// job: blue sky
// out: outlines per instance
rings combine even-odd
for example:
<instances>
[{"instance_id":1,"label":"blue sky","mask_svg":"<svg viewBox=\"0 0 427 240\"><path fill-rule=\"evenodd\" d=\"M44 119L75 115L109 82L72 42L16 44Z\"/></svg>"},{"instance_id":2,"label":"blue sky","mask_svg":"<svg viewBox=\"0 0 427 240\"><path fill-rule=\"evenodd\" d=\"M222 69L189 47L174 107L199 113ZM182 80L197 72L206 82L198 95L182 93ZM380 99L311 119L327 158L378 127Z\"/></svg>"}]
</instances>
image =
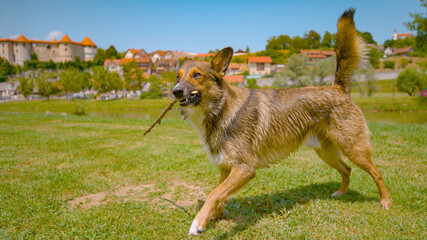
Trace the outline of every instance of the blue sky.
<instances>
[{"instance_id":1,"label":"blue sky","mask_svg":"<svg viewBox=\"0 0 427 240\"><path fill-rule=\"evenodd\" d=\"M283 34L291 36L302 36L310 30L314 30L323 36L325 31L336 32L336 23L338 18L347 7L357 8L355 19L358 30L371 32L375 40L379 43L391 38L395 27L398 33L408 32L403 23L411 20L409 12L426 12L418 0L293 0L275 1L271 0L257 1L248 0L244 1L190 1L186 0L164 1L97 1L93 0L53 1L39 0L35 1L25 0L0 0L0 38L8 38L24 34L27 38L43 40L57 36L58 40L66 33L74 41L81 41L87 35L100 47L105 48L113 44L120 52L130 48L143 48L147 51L162 50L179 50L202 53L228 46L244 50L248 45L252 51L265 50L266 41L272 36Z\"/></svg>"}]
</instances>

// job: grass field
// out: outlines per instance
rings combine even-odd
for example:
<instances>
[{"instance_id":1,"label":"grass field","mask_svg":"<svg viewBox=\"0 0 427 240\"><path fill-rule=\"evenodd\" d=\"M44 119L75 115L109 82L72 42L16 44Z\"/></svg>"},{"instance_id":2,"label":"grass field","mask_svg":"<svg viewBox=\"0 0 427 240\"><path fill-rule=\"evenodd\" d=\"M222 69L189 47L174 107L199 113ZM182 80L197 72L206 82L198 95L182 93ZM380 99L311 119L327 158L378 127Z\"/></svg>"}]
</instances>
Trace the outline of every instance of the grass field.
<instances>
[{"instance_id":1,"label":"grass field","mask_svg":"<svg viewBox=\"0 0 427 240\"><path fill-rule=\"evenodd\" d=\"M126 112L151 111L157 114L172 100L168 98L164 98L162 99L155 99L133 100L123 99L106 101L92 100L76 100L72 101L64 100L55 100L47 101L43 100L21 101L15 101L7 102L4 104L0 103L0 112L39 112L44 113L48 111L55 113L62 113L60 112L72 113L73 109L78 105L82 105L86 108L88 112ZM385 93L375 93L373 97L361 96L358 92L352 93L352 99L363 111L420 111L424 112L427 111L427 98L414 97L410 97L406 94L402 93L397 93L394 97L391 92Z\"/></svg>"},{"instance_id":2,"label":"grass field","mask_svg":"<svg viewBox=\"0 0 427 240\"><path fill-rule=\"evenodd\" d=\"M126 119L68 115L64 116L39 113L4 113L8 109L0 108L0 225L0 238L7 239L186 239L188 229L203 200L217 185L219 172L207 159L197 133L188 123L179 119L166 119L143 139L141 134L151 123L153 119ZM259 170L256 177L240 192L230 199L226 212L222 219L210 223L200 239L288 239L292 238L327 239L422 239L427 237L426 145L427 125L370 123L374 162L382 171L394 205L388 212L380 207L377 189L371 178L364 172L350 163L353 169L349 193L337 199L331 198L330 194L339 187L340 178L337 172L323 163L310 149L304 148L270 168ZM170 200L185 208L188 213L165 200Z\"/></svg>"}]
</instances>

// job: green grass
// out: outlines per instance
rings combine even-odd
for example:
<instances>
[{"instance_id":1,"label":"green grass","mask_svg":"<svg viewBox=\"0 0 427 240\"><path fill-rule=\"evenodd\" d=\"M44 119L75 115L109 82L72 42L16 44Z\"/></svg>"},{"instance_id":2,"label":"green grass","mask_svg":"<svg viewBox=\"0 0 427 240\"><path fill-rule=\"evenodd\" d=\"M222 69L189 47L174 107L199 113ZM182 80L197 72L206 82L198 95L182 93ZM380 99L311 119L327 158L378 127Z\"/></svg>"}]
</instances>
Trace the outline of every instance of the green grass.
<instances>
[{"instance_id":1,"label":"green grass","mask_svg":"<svg viewBox=\"0 0 427 240\"><path fill-rule=\"evenodd\" d=\"M207 159L197 133L188 123L179 119L166 119L143 139L142 133L151 123L153 119L124 119L69 115L65 116L36 113L0 113L0 224L0 238L9 239L120 239L186 239L189 226L199 208L200 202L217 185L219 172ZM427 237L426 145L427 125L369 123L372 134L373 156L376 164L382 171L394 205L388 212L380 207L377 189L372 179L364 172L350 163L353 169L349 193L337 199L331 198L330 194L339 187L340 178L337 172L325 164L309 149L303 148L292 156L267 169L259 170L255 179L229 201L225 215L222 219L211 222L201 239L291 239L299 238L320 239L421 239ZM84 204L96 202L94 196L86 198L81 205L72 205L70 201L95 193L104 193L99 205L88 207ZM185 207L190 215L161 198L167 198ZM131 187L129 191L119 194L124 187Z\"/></svg>"},{"instance_id":2,"label":"green grass","mask_svg":"<svg viewBox=\"0 0 427 240\"><path fill-rule=\"evenodd\" d=\"M64 112L72 115L77 107L83 107L89 115L96 112L98 116L114 116L122 113L133 114L133 117L139 117L147 113L153 116L157 116L161 111L172 100L168 98L163 99L155 99L133 100L123 99L107 101L91 100L76 100L72 101L62 100L56 100L46 101L42 100L22 101L11 101L4 104L0 103L0 112L39 112L44 113L48 111L54 113L60 113ZM353 100L363 111L382 111L386 112L391 111L419 111L423 112L427 111L427 98L411 97L406 94L398 93L394 96L390 93L376 93L371 97L363 96L361 97L359 93L355 92L351 94ZM175 114L167 114L170 116L179 117L175 111Z\"/></svg>"}]
</instances>

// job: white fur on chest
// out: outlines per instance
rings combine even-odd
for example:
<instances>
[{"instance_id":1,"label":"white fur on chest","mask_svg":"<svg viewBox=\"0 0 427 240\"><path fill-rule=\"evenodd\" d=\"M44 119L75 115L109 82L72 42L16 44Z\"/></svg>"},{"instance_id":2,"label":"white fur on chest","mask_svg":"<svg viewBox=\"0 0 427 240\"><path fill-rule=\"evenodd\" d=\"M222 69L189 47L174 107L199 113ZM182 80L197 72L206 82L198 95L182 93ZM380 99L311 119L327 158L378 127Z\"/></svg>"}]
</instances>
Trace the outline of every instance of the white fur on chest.
<instances>
[{"instance_id":1,"label":"white fur on chest","mask_svg":"<svg viewBox=\"0 0 427 240\"><path fill-rule=\"evenodd\" d=\"M204 145L204 148L212 164L218 166L225 164L226 164L225 157L224 159L224 154L221 152L217 154L212 154L209 147L205 142L205 137L206 131L205 127L203 123L205 116L203 112L197 108L193 108L189 109L186 109L186 110L188 114L187 120L195 127L199 134L200 138L201 138Z\"/></svg>"}]
</instances>

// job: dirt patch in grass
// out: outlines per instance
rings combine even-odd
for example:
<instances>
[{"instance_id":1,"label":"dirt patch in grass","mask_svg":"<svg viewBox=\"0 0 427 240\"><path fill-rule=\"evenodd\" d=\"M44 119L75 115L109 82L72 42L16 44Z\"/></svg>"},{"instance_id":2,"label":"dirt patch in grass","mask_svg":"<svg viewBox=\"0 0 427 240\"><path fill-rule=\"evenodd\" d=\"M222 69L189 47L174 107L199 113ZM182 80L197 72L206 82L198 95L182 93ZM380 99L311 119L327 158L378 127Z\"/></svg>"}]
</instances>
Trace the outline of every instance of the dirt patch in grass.
<instances>
[{"instance_id":1,"label":"dirt patch in grass","mask_svg":"<svg viewBox=\"0 0 427 240\"><path fill-rule=\"evenodd\" d=\"M73 200L68 201L68 205L83 208L85 208L102 205L110 202L114 202L125 201L123 202L132 201L145 202L160 205L171 204L163 199L167 199L174 202L178 205L183 207L196 204L198 199L205 198L206 196L204 189L201 187L196 186L182 180L174 180L169 182L166 191L159 188L154 184L149 184L131 185L118 187L114 190L104 191L79 197Z\"/></svg>"}]
</instances>

